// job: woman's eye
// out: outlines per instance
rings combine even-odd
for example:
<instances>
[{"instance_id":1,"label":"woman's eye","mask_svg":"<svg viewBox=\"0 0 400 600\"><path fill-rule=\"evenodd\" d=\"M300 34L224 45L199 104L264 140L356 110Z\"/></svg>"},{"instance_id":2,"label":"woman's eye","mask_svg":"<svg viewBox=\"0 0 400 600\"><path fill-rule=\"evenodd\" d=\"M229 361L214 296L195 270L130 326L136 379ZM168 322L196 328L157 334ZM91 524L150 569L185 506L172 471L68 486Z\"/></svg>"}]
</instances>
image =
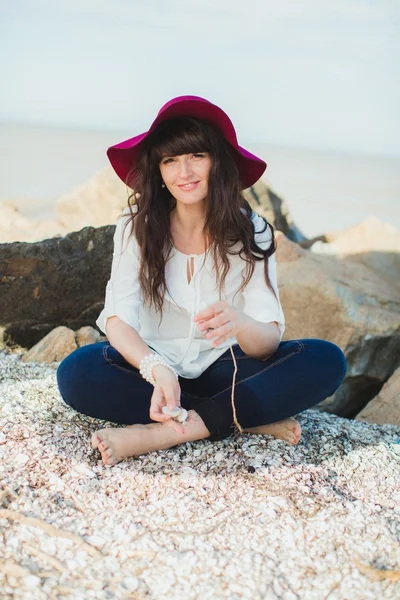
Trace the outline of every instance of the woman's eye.
<instances>
[{"instance_id":1,"label":"woman's eye","mask_svg":"<svg viewBox=\"0 0 400 600\"><path fill-rule=\"evenodd\" d=\"M172 163L175 159L172 157L168 158L166 158L162 160L162 164L165 165ZM192 157L197 158L204 158L205 154L203 153L194 153L193 152Z\"/></svg>"}]
</instances>

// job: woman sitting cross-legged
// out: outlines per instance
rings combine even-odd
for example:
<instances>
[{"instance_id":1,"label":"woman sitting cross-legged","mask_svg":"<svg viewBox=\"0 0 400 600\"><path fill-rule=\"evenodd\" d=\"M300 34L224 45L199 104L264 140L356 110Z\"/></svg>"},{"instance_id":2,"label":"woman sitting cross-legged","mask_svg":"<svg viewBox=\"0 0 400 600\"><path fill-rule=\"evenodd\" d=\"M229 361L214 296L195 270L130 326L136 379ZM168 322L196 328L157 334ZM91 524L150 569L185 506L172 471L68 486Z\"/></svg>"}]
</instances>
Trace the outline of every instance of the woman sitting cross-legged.
<instances>
[{"instance_id":1,"label":"woman sitting cross-legged","mask_svg":"<svg viewBox=\"0 0 400 600\"><path fill-rule=\"evenodd\" d=\"M101 429L93 433L91 444L101 452L103 464L112 465L125 458L200 439L221 440L238 429L244 432L271 435L296 445L301 435L300 425L293 416L319 403L338 388L346 373L346 361L342 351L334 343L319 339L282 340L285 322L278 291L275 253L276 245L273 226L251 209L241 192L259 179L266 167L266 163L239 145L232 122L219 107L200 97L183 96L173 99L163 106L148 131L109 148L108 157L117 175L134 191L116 227L111 275L106 290L105 306L96 323L110 341L81 347L62 361L57 372L59 389L65 402L80 413L127 426Z\"/></svg>"}]
</instances>

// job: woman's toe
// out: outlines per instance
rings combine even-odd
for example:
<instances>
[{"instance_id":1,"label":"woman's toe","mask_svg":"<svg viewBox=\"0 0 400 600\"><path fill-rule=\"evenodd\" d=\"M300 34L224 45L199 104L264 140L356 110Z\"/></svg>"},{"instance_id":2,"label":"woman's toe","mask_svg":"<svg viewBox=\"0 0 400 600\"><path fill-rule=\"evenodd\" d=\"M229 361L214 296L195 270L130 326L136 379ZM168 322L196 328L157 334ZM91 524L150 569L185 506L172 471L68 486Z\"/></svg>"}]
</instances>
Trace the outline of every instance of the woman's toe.
<instances>
[{"instance_id":1,"label":"woman's toe","mask_svg":"<svg viewBox=\"0 0 400 600\"><path fill-rule=\"evenodd\" d=\"M93 448L97 448L101 442L102 441L101 438L97 432L96 432L92 434L91 440L92 446Z\"/></svg>"},{"instance_id":2,"label":"woman's toe","mask_svg":"<svg viewBox=\"0 0 400 600\"><path fill-rule=\"evenodd\" d=\"M295 437L299 437L301 434L301 427L299 423L297 421L292 428L291 426L292 431L295 436Z\"/></svg>"},{"instance_id":3,"label":"woman's toe","mask_svg":"<svg viewBox=\"0 0 400 600\"><path fill-rule=\"evenodd\" d=\"M113 455L111 450L103 454L103 463L108 466L112 466L118 462L119 462L114 455Z\"/></svg>"}]
</instances>

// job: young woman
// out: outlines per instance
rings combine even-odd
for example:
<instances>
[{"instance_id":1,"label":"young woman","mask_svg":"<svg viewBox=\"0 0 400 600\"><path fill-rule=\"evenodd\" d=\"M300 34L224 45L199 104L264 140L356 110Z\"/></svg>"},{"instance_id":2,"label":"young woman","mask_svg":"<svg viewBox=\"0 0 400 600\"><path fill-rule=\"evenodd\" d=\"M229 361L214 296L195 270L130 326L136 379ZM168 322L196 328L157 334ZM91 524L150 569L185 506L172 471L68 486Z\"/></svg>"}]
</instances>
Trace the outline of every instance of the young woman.
<instances>
[{"instance_id":1,"label":"young woman","mask_svg":"<svg viewBox=\"0 0 400 600\"><path fill-rule=\"evenodd\" d=\"M134 191L116 227L111 275L106 290L105 306L96 323L110 341L78 348L61 363L57 373L59 389L65 402L81 413L127 426L123 428L103 428L93 434L91 444L101 452L103 464L112 465L125 458L200 439L219 440L238 430L258 434L269 434L293 444L300 440L301 426L292 416L320 402L338 388L346 373L346 361L342 351L332 343L321 339L282 340L285 324L277 284L274 227L253 211L240 192L254 184L266 169L266 163L238 145L233 123L219 107L200 97L182 96L173 99L163 106L148 131L111 147L107 154L117 175Z\"/></svg>"}]
</instances>

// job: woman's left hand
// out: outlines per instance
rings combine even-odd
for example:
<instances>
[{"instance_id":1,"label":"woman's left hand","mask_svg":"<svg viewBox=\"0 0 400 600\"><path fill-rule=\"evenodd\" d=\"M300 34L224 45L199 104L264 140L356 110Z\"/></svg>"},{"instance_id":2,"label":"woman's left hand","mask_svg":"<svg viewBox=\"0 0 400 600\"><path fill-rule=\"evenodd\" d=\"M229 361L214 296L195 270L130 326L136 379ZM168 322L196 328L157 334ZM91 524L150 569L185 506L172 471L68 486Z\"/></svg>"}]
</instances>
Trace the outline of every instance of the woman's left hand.
<instances>
[{"instance_id":1,"label":"woman's left hand","mask_svg":"<svg viewBox=\"0 0 400 600\"><path fill-rule=\"evenodd\" d=\"M199 331L208 331L205 335L205 339L216 338L212 345L215 347L231 337L234 337L242 331L246 324L247 316L241 311L232 306L225 301L220 301L199 312L193 319L197 323Z\"/></svg>"}]
</instances>

